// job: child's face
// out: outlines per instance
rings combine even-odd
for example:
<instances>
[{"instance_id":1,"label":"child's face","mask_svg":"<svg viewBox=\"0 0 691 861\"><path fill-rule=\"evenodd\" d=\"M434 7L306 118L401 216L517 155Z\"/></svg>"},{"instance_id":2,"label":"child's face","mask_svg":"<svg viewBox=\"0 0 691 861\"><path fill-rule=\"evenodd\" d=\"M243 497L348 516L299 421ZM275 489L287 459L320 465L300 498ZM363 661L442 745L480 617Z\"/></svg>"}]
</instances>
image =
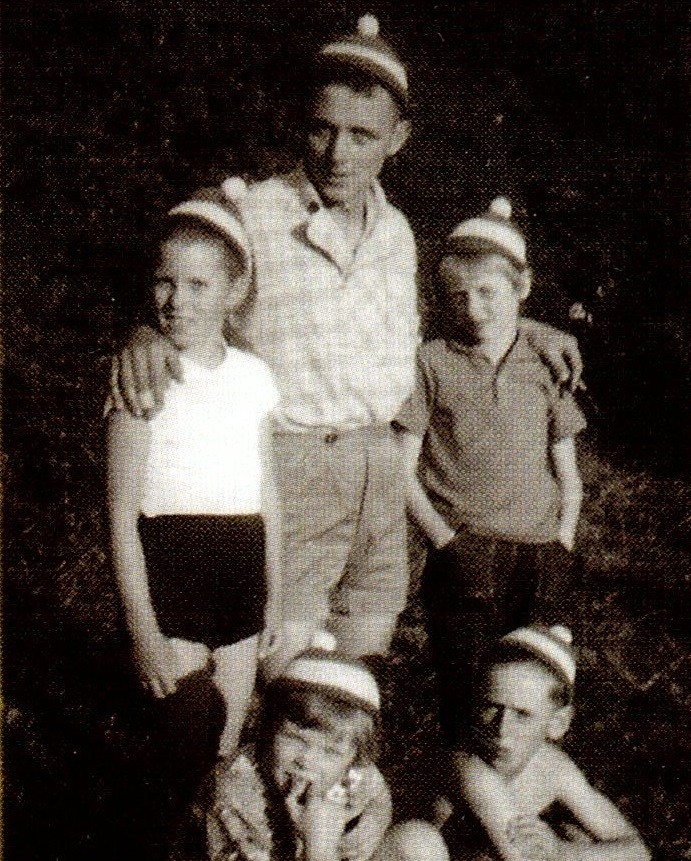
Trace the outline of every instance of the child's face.
<instances>
[{"instance_id":1,"label":"child's face","mask_svg":"<svg viewBox=\"0 0 691 861\"><path fill-rule=\"evenodd\" d=\"M220 244L202 239L186 239L173 237L162 244L160 262L155 274L154 294L160 329L180 350L221 338L227 312L238 304L244 296L245 291L237 272L232 271L229 256Z\"/></svg>"},{"instance_id":2,"label":"child's face","mask_svg":"<svg viewBox=\"0 0 691 861\"><path fill-rule=\"evenodd\" d=\"M535 664L525 663L510 663L494 666L490 672L486 692L479 709L477 726L483 758L506 778L512 778L521 773L534 755L550 736L550 728L558 710L550 695L554 682L548 671Z\"/></svg>"},{"instance_id":3,"label":"child's face","mask_svg":"<svg viewBox=\"0 0 691 861\"><path fill-rule=\"evenodd\" d=\"M447 255L442 259L439 273L444 286L445 306L442 312L449 315L450 321L470 343L485 343L516 332L520 304L528 293L528 289L518 288L514 284L510 264L498 254L488 254L477 259L467 260L454 255Z\"/></svg>"},{"instance_id":4,"label":"child's face","mask_svg":"<svg viewBox=\"0 0 691 861\"><path fill-rule=\"evenodd\" d=\"M356 756L356 751L351 732L346 727L331 732L320 729L310 729L302 727L290 721L285 721L274 739L272 764L274 782L281 793L285 795L295 792L299 797L309 785L314 785L318 792L326 792L333 786L344 779Z\"/></svg>"}]
</instances>

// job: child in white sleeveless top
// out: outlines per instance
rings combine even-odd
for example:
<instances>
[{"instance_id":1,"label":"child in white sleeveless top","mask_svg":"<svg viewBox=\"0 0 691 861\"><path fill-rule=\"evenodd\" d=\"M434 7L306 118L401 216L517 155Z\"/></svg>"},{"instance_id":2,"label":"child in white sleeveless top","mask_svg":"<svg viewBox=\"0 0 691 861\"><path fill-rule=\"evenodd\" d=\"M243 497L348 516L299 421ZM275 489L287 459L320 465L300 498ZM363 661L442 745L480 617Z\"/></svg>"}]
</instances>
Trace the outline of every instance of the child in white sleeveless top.
<instances>
[{"instance_id":1,"label":"child in white sleeveless top","mask_svg":"<svg viewBox=\"0 0 691 861\"><path fill-rule=\"evenodd\" d=\"M258 655L278 638L280 597L280 526L272 466L270 420L279 395L268 367L258 358L228 346L223 336L229 317L246 302L251 262L248 241L230 201L222 197L184 202L170 212L160 251L153 292L160 330L181 350L184 378L167 392L164 408L150 420L134 417L124 409L110 412L108 428L108 482L113 561L134 650L135 663L144 686L158 699L175 692L180 681L212 661L214 682L226 702L226 723L218 751L226 757L236 748L255 681Z\"/></svg>"}]
</instances>

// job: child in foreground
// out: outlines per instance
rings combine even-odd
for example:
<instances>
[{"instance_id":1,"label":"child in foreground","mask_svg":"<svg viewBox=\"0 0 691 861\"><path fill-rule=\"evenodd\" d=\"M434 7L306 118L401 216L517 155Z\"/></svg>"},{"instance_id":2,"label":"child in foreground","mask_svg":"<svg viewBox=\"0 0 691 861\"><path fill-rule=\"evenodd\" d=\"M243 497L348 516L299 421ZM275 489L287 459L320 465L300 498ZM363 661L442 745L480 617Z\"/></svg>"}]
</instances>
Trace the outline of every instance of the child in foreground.
<instances>
[{"instance_id":1,"label":"child in foreground","mask_svg":"<svg viewBox=\"0 0 691 861\"><path fill-rule=\"evenodd\" d=\"M243 748L236 758L219 762L214 777L213 799L206 816L208 858L212 861L364 861L448 861L444 841L431 824L413 821L391 827L391 801L388 787L374 762L377 750L377 734L380 697L376 681L363 663L333 653L334 640L329 634L317 634L314 646L294 659L266 689L256 746Z\"/></svg>"},{"instance_id":2,"label":"child in foreground","mask_svg":"<svg viewBox=\"0 0 691 861\"><path fill-rule=\"evenodd\" d=\"M172 209L165 223L152 290L160 331L180 350L185 382L172 384L163 410L147 421L124 410L111 410L108 419L108 489L113 561L141 682L154 698L176 700L172 695L185 689L183 681L207 668L225 703L226 719L219 750L226 755L235 750L254 683L262 631L266 640L277 633L280 596L280 527L273 475L269 424L279 395L268 367L256 357L227 345L224 335L230 318L246 301L251 263L248 242L231 199L220 193L208 199L188 201Z\"/></svg>"},{"instance_id":3,"label":"child in foreground","mask_svg":"<svg viewBox=\"0 0 691 861\"><path fill-rule=\"evenodd\" d=\"M461 859L498 858L509 861L644 861L651 857L637 832L610 800L589 784L582 772L558 745L569 726L574 712L572 703L576 666L570 631L562 626L519 628L501 639L491 654L474 708L473 740L469 750L453 754L453 796L460 799L460 808L470 814L464 825L456 822Z\"/></svg>"},{"instance_id":4,"label":"child in foreground","mask_svg":"<svg viewBox=\"0 0 691 861\"><path fill-rule=\"evenodd\" d=\"M520 308L532 286L525 239L512 220L510 202L499 197L485 214L463 222L449 235L439 269L438 317L442 336L420 345L416 387L396 418L407 467L407 508L431 541L423 583L431 642L439 677L442 723L451 744L457 744L467 722L466 706L472 694L471 680L488 645L517 626L531 622L570 623L576 582L572 552L582 496L574 439L586 424L570 393L561 391L549 370L518 325Z\"/></svg>"}]
</instances>

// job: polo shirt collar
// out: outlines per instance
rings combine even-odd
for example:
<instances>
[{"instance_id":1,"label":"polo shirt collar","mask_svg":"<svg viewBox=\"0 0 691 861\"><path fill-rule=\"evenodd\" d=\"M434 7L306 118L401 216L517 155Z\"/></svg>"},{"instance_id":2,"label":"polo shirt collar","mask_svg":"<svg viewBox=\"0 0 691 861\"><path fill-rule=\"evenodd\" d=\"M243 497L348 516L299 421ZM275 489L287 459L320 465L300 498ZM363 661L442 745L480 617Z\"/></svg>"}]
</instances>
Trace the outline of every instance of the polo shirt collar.
<instances>
[{"instance_id":1,"label":"polo shirt collar","mask_svg":"<svg viewBox=\"0 0 691 861\"><path fill-rule=\"evenodd\" d=\"M516 338L496 368L497 373L508 366L531 360L532 354L528 339L524 332L519 328ZM474 366L491 366L490 360L474 345L470 345L460 341L448 339L447 344L450 350L465 356Z\"/></svg>"}]
</instances>

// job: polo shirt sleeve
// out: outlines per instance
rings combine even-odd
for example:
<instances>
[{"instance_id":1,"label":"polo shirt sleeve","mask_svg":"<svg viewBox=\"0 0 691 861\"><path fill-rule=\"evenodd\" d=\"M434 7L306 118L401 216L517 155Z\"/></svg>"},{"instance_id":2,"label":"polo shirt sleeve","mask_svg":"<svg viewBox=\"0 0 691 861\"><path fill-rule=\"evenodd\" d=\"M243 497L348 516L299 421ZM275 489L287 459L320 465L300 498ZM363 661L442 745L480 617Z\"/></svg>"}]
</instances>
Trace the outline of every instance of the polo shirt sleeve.
<instances>
[{"instance_id":1,"label":"polo shirt sleeve","mask_svg":"<svg viewBox=\"0 0 691 861\"><path fill-rule=\"evenodd\" d=\"M413 391L404 403L393 421L393 425L408 431L420 437L424 437L429 423L435 391L434 379L431 367L426 355L425 345L421 345L417 353L415 383Z\"/></svg>"},{"instance_id":2,"label":"polo shirt sleeve","mask_svg":"<svg viewBox=\"0 0 691 861\"><path fill-rule=\"evenodd\" d=\"M577 404L573 395L567 391L558 392L555 386L554 397L552 404L549 433L551 443L564 439L574 437L586 428L587 424L584 416Z\"/></svg>"}]
</instances>

